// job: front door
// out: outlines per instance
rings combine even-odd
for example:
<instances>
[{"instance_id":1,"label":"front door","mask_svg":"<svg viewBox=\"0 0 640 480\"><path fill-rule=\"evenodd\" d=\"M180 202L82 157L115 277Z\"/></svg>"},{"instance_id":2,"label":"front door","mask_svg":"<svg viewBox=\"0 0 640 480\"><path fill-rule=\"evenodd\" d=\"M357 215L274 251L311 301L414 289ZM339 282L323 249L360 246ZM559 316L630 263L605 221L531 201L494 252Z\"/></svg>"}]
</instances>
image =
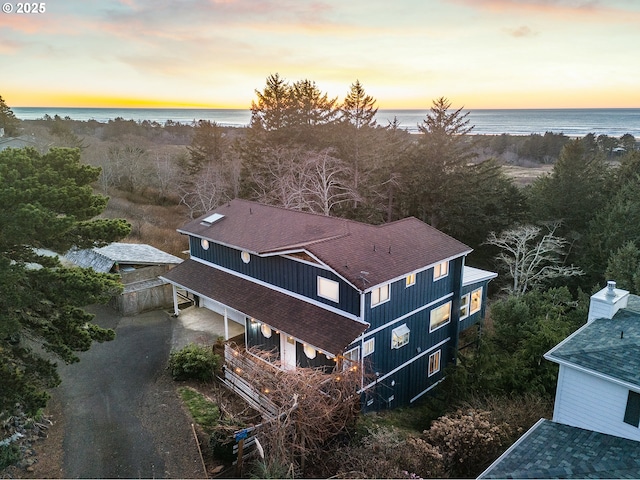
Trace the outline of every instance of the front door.
<instances>
[{"instance_id":1,"label":"front door","mask_svg":"<svg viewBox=\"0 0 640 480\"><path fill-rule=\"evenodd\" d=\"M294 369L296 366L296 342L294 338L283 333L280 335L281 349L282 358L281 359L283 369L288 370Z\"/></svg>"}]
</instances>

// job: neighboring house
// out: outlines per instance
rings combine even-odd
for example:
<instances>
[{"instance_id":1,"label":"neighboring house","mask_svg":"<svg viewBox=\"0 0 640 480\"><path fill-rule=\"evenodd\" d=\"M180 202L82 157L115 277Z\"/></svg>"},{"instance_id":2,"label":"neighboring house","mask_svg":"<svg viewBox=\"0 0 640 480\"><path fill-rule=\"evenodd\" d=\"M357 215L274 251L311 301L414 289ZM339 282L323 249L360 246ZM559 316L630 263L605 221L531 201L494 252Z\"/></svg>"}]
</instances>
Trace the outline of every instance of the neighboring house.
<instances>
[{"instance_id":1,"label":"neighboring house","mask_svg":"<svg viewBox=\"0 0 640 480\"><path fill-rule=\"evenodd\" d=\"M237 199L189 223L177 231L189 236L191 258L161 277L174 285L175 313L179 313L177 298L182 291L197 297L199 305L224 315L225 322L236 321L245 327L245 346L274 352L274 360L281 368L310 367L339 368L352 362L362 362L372 377L362 387L363 406L372 410L410 404L428 391L443 378L444 367L455 361L459 332L480 321L484 313L487 284L497 274L464 266L465 256L471 251L469 247L415 218L375 226L348 220L297 211Z\"/></svg>"},{"instance_id":2,"label":"neighboring house","mask_svg":"<svg viewBox=\"0 0 640 480\"><path fill-rule=\"evenodd\" d=\"M4 137L0 136L0 151L10 148L21 149L19 148L31 147L35 148L40 151L42 146L33 139L27 136L15 137Z\"/></svg>"},{"instance_id":3,"label":"neighboring house","mask_svg":"<svg viewBox=\"0 0 640 480\"><path fill-rule=\"evenodd\" d=\"M615 282L609 282L608 286L592 296L587 323L545 355L545 359L558 363L560 367L552 422L545 420L538 423L482 474L481 478L640 478L640 297L615 287Z\"/></svg>"},{"instance_id":4,"label":"neighboring house","mask_svg":"<svg viewBox=\"0 0 640 480\"><path fill-rule=\"evenodd\" d=\"M77 266L93 269L101 273L118 273L124 286L122 294L113 298L110 304L123 315L128 316L155 309L170 307L173 303L173 291L170 285L158 277L180 263L182 259L145 244L113 243L104 247L81 250L71 250L65 256L66 260Z\"/></svg>"}]
</instances>

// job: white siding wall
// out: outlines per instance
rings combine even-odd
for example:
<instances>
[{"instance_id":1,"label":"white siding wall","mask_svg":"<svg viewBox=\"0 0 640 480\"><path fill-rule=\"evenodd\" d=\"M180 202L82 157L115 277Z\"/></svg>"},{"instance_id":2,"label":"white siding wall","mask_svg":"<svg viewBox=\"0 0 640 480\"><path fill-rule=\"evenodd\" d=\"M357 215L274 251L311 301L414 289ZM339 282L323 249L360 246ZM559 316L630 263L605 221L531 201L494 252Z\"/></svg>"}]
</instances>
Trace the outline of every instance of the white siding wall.
<instances>
[{"instance_id":1,"label":"white siding wall","mask_svg":"<svg viewBox=\"0 0 640 480\"><path fill-rule=\"evenodd\" d=\"M560 370L559 374L553 420L559 423L635 440L640 442L640 429L627 424L623 421L629 389L617 384L560 364Z\"/></svg>"},{"instance_id":2,"label":"white siding wall","mask_svg":"<svg viewBox=\"0 0 640 480\"><path fill-rule=\"evenodd\" d=\"M225 312L225 306L218 302L205 298L201 298L201 306L213 311L223 316ZM227 311L227 318L240 324L244 326L245 322L245 315L229 307L226 307Z\"/></svg>"}]
</instances>

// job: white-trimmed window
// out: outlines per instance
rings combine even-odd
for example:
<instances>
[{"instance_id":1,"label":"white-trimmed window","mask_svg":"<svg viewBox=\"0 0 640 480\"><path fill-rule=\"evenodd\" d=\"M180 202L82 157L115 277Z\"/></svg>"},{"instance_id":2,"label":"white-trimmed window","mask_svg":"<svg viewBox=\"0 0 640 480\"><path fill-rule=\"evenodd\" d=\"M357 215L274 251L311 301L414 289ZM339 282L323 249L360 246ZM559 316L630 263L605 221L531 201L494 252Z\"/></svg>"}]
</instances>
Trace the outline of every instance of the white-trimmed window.
<instances>
[{"instance_id":1,"label":"white-trimmed window","mask_svg":"<svg viewBox=\"0 0 640 480\"><path fill-rule=\"evenodd\" d=\"M371 354L375 351L375 337L369 339L364 341L363 346L363 357L365 357Z\"/></svg>"},{"instance_id":2,"label":"white-trimmed window","mask_svg":"<svg viewBox=\"0 0 640 480\"><path fill-rule=\"evenodd\" d=\"M406 276L406 287L410 287L409 286L415 285L416 281L416 275L417 274L413 273Z\"/></svg>"},{"instance_id":3,"label":"white-trimmed window","mask_svg":"<svg viewBox=\"0 0 640 480\"><path fill-rule=\"evenodd\" d=\"M477 312L481 309L482 301L482 294L483 290L481 286L480 288L476 289L471 292L470 305L470 314L473 314Z\"/></svg>"},{"instance_id":4,"label":"white-trimmed window","mask_svg":"<svg viewBox=\"0 0 640 480\"><path fill-rule=\"evenodd\" d=\"M410 331L406 324L404 324L392 330L391 347L393 349L398 349L408 344Z\"/></svg>"},{"instance_id":5,"label":"white-trimmed window","mask_svg":"<svg viewBox=\"0 0 640 480\"><path fill-rule=\"evenodd\" d=\"M440 263L434 266L434 273L433 277L434 281L447 276L448 275L448 271L449 263L448 261Z\"/></svg>"},{"instance_id":6,"label":"white-trimmed window","mask_svg":"<svg viewBox=\"0 0 640 480\"><path fill-rule=\"evenodd\" d=\"M372 307L385 302L389 300L390 296L390 284L387 284L380 287L376 288L371 291L371 305Z\"/></svg>"},{"instance_id":7,"label":"white-trimmed window","mask_svg":"<svg viewBox=\"0 0 640 480\"><path fill-rule=\"evenodd\" d=\"M317 278L317 290L318 296L331 300L335 302L339 302L339 283L335 281L319 276Z\"/></svg>"},{"instance_id":8,"label":"white-trimmed window","mask_svg":"<svg viewBox=\"0 0 640 480\"><path fill-rule=\"evenodd\" d=\"M450 301L432 310L430 314L430 332L431 332L439 328L448 323L449 323L451 314L451 303Z\"/></svg>"},{"instance_id":9,"label":"white-trimmed window","mask_svg":"<svg viewBox=\"0 0 640 480\"><path fill-rule=\"evenodd\" d=\"M437 350L437 351L429 355L429 359L428 374L429 377L440 371L441 355L441 350Z\"/></svg>"},{"instance_id":10,"label":"white-trimmed window","mask_svg":"<svg viewBox=\"0 0 640 480\"><path fill-rule=\"evenodd\" d=\"M201 246L203 250L208 250L209 248L209 241L206 239L201 239Z\"/></svg>"},{"instance_id":11,"label":"white-trimmed window","mask_svg":"<svg viewBox=\"0 0 640 480\"><path fill-rule=\"evenodd\" d=\"M470 294L468 293L461 297L460 306L460 315L459 319L462 320L468 317L469 313Z\"/></svg>"}]
</instances>

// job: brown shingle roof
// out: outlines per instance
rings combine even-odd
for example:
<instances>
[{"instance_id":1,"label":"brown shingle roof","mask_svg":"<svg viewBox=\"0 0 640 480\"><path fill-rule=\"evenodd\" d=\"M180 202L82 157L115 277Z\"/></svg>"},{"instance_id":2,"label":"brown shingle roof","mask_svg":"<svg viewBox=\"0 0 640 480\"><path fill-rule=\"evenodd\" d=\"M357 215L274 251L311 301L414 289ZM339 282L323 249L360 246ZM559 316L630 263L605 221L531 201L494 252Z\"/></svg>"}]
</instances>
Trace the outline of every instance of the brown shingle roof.
<instances>
[{"instance_id":1,"label":"brown shingle roof","mask_svg":"<svg viewBox=\"0 0 640 480\"><path fill-rule=\"evenodd\" d=\"M390 223L376 226L348 220L286 209L243 200L236 199L185 225L180 232L198 236L220 243L259 254L270 254L288 250L303 249L314 255L353 285L362 290L436 263L445 259L457 257L468 253L472 250L466 245L413 217ZM201 221L213 213L217 213L225 216L210 225ZM362 271L366 272L367 283L363 286Z\"/></svg>"},{"instance_id":2,"label":"brown shingle roof","mask_svg":"<svg viewBox=\"0 0 640 480\"><path fill-rule=\"evenodd\" d=\"M339 354L366 329L368 325L351 319L253 282L221 271L193 260L187 260L162 276L164 279L209 298L213 299L284 332L304 342L334 355Z\"/></svg>"}]
</instances>

